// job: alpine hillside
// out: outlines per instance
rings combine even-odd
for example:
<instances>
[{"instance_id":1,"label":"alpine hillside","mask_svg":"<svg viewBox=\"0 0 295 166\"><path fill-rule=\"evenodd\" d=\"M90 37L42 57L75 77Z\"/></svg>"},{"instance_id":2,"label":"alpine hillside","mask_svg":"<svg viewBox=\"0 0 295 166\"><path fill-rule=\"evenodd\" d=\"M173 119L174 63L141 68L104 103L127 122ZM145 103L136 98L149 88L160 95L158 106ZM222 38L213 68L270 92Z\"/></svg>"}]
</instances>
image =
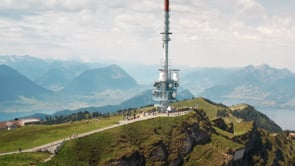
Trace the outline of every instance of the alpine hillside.
<instances>
[{"instance_id":1,"label":"alpine hillside","mask_svg":"<svg viewBox=\"0 0 295 166\"><path fill-rule=\"evenodd\" d=\"M190 111L187 114L180 116L161 117L137 122L101 132L85 137L67 142L58 154L51 160L43 165L63 165L65 164L76 165L173 165L234 165L240 166L253 165L294 165L295 158L293 145L292 141L287 139L286 134L272 121L269 118L255 110L253 106L239 105L228 107L221 104L217 104L209 100L202 98L196 98L196 99L173 103L178 115L183 111ZM134 110L132 112L140 115L152 113L155 109L151 107L142 108ZM252 112L257 117L242 113L245 111ZM265 122L258 125L259 120Z\"/></svg>"},{"instance_id":2,"label":"alpine hillside","mask_svg":"<svg viewBox=\"0 0 295 166\"><path fill-rule=\"evenodd\" d=\"M0 83L1 81L0 88L0 102L2 101L15 100L19 99L21 97L29 97L29 98L33 97L37 97L46 94L50 93L50 91L45 89L41 87L18 72L10 67L6 65L0 65Z\"/></svg>"}]
</instances>

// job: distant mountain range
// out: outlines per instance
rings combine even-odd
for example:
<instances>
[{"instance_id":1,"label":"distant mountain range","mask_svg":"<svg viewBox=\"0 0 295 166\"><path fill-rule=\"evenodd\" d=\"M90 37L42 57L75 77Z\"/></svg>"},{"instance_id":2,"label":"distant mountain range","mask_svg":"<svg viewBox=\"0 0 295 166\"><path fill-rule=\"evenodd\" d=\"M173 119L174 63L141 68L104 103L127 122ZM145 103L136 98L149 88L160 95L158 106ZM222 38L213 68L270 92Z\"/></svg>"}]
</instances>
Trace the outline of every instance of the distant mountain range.
<instances>
[{"instance_id":1,"label":"distant mountain range","mask_svg":"<svg viewBox=\"0 0 295 166\"><path fill-rule=\"evenodd\" d=\"M0 56L0 64L6 64L25 76L29 79L48 89L54 88L51 90L55 90L56 85L63 87L65 85L71 80L86 70L92 69L104 66L106 66L99 63L90 63L75 61L51 60L53 59L41 59L26 55L24 56L9 55L5 56Z\"/></svg>"},{"instance_id":2,"label":"distant mountain range","mask_svg":"<svg viewBox=\"0 0 295 166\"><path fill-rule=\"evenodd\" d=\"M15 70L6 65L0 65L0 83L1 81L0 88L0 101L12 100L16 100L20 97L22 96L27 97L37 97L44 94L48 94L51 92L50 91L46 89L41 87L24 76Z\"/></svg>"},{"instance_id":3,"label":"distant mountain range","mask_svg":"<svg viewBox=\"0 0 295 166\"><path fill-rule=\"evenodd\" d=\"M123 70L123 69L116 65L110 65L110 66L99 68L87 70L83 72L79 75L75 77L76 73L63 69L51 69L42 76L37 82L45 87L50 86L54 86L57 92L60 87L60 93L63 94L79 95L84 94L88 94L100 92L110 89L115 90L113 89L125 90L138 87L137 82ZM14 100L21 96L30 97L38 96L38 95L51 92L51 90L42 87L33 82L17 71L6 65L0 65L0 79L1 83L0 88L2 93L0 95L0 101L5 100Z\"/></svg>"},{"instance_id":4,"label":"distant mountain range","mask_svg":"<svg viewBox=\"0 0 295 166\"><path fill-rule=\"evenodd\" d=\"M22 56L9 55L5 56L0 56L0 64L5 64L13 68L19 72L24 75L31 80L34 80L39 77L47 71L50 67L50 63L49 61L45 61L41 59L30 56Z\"/></svg>"},{"instance_id":5,"label":"distant mountain range","mask_svg":"<svg viewBox=\"0 0 295 166\"><path fill-rule=\"evenodd\" d=\"M0 100L1 106L0 111L1 117L8 117L10 111L15 116L19 112L43 113L52 113L59 110L74 110L80 108L87 108L91 106L100 107L106 105L120 105L120 108L142 106L152 104L150 89L153 83L157 78L158 73L156 65L123 64L124 70L121 66L103 63L87 63L76 61L65 61L41 59L29 56L0 56L1 71L0 72ZM250 65L242 68L191 68L185 67L181 68L180 83L181 89L189 89L187 90L179 90L178 97L179 100L190 98L194 96L202 96L228 105L240 103L248 103L258 108L285 109L294 110L295 106L295 74L286 69L277 69L267 65L255 66ZM144 83L144 85L138 83Z\"/></svg>"},{"instance_id":6,"label":"distant mountain range","mask_svg":"<svg viewBox=\"0 0 295 166\"><path fill-rule=\"evenodd\" d=\"M52 114L46 114L38 113L22 117L25 118L33 118L31 117L43 119L47 116L51 116L68 115L79 112L87 111L90 112L112 113L117 111L132 108L137 108L154 104L154 102L152 99L152 95L151 90L146 90L137 95L126 100L119 104L115 105L109 105L97 107L93 106L89 107L85 107L77 109L71 110L70 109L62 110L56 112ZM187 90L181 90L179 91L177 99L180 100L192 99L194 96Z\"/></svg>"},{"instance_id":7,"label":"distant mountain range","mask_svg":"<svg viewBox=\"0 0 295 166\"><path fill-rule=\"evenodd\" d=\"M288 108L292 109L295 105L295 74L286 69L276 69L271 67L267 65L263 65L255 67L251 65L236 71L224 77L222 81L211 87L203 91L200 95L208 98L227 103L236 103L243 102L262 107L267 108L271 107L276 108Z\"/></svg>"},{"instance_id":8,"label":"distant mountain range","mask_svg":"<svg viewBox=\"0 0 295 166\"><path fill-rule=\"evenodd\" d=\"M1 89L0 98L0 120L10 119L15 117L28 115L34 113L50 113L65 109L75 109L88 107L92 105L115 105L135 95L143 90L131 76L120 67L117 65L95 65L87 63L62 61L57 61L43 60L27 56L22 57L14 56L7 56L1 57L0 55L0 63L6 63L19 68L29 66L30 66L23 71L40 71L35 75L26 76L6 64L1 66L0 71L0 91ZM29 65L25 65L25 61L29 63ZM38 65L39 62L43 65ZM20 66L15 65L20 63ZM32 80L36 77L35 81ZM31 77L32 79L26 78Z\"/></svg>"},{"instance_id":9,"label":"distant mountain range","mask_svg":"<svg viewBox=\"0 0 295 166\"><path fill-rule=\"evenodd\" d=\"M198 69L191 70L185 73L181 72L181 85L189 89L194 95L198 95L208 88L212 88L211 87L223 82L225 78L226 78L233 73L239 70L239 68L196 68Z\"/></svg>"}]
</instances>

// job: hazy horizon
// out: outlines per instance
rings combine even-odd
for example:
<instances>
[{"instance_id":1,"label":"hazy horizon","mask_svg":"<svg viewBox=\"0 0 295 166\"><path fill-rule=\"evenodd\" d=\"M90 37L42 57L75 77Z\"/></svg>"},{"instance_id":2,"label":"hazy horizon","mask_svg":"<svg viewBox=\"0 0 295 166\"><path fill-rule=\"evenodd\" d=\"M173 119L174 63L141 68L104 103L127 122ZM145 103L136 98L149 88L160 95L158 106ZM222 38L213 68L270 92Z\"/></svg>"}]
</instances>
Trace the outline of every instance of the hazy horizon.
<instances>
[{"instance_id":1,"label":"hazy horizon","mask_svg":"<svg viewBox=\"0 0 295 166\"><path fill-rule=\"evenodd\" d=\"M27 56L37 58L44 60L55 61L53 60L60 61L71 61L75 62L92 63L99 63L103 65L109 65L116 64L122 67L128 67L128 65L135 66L150 66L159 67L160 69L161 65L159 61L159 63L145 63L128 61L114 60L107 59L93 60L85 60L77 58L72 58L64 59L45 57L40 57L32 55L0 55L0 57L10 56L11 57L23 57ZM265 65L267 65L273 68L280 69L286 69L293 73L295 73L295 69L293 70L287 67L279 67L273 66L269 64L265 63L260 63L262 64L246 64L238 66L204 66L197 66L181 64L172 64L172 67L175 68L175 67L179 69L184 68L184 70L191 69L191 70L195 69L208 68L222 68L226 69L235 68L243 68L251 65L256 68ZM157 71L155 69L155 75L158 75ZM0 66L1 64L5 64L7 63L2 63L0 60Z\"/></svg>"}]
</instances>

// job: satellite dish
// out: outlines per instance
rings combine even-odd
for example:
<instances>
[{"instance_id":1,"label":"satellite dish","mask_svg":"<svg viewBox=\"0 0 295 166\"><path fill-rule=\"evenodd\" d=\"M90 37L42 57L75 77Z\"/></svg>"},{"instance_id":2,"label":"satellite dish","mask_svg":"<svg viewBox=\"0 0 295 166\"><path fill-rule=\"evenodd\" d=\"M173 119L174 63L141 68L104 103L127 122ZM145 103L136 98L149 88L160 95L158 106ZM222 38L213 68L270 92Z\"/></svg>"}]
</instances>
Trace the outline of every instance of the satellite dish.
<instances>
[{"instance_id":1,"label":"satellite dish","mask_svg":"<svg viewBox=\"0 0 295 166\"><path fill-rule=\"evenodd\" d=\"M173 92L172 95L173 98L176 98L176 92Z\"/></svg>"}]
</instances>

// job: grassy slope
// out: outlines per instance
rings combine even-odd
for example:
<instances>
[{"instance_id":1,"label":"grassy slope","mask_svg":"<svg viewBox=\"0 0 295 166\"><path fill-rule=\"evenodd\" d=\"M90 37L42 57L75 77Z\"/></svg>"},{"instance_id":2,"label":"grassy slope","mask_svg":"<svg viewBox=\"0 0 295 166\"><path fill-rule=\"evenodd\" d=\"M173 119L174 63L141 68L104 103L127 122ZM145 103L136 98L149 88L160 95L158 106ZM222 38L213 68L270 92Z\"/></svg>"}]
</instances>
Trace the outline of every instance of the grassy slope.
<instances>
[{"instance_id":1,"label":"grassy slope","mask_svg":"<svg viewBox=\"0 0 295 166\"><path fill-rule=\"evenodd\" d=\"M180 102L174 103L173 106L178 107L196 107L196 105L199 109L203 109L206 113L210 120L215 118L217 114L217 110L220 109L228 109L224 106L220 105L216 105L212 103L211 104L209 100L202 98L196 98L192 100L188 100Z\"/></svg>"},{"instance_id":2,"label":"grassy slope","mask_svg":"<svg viewBox=\"0 0 295 166\"><path fill-rule=\"evenodd\" d=\"M44 125L28 126L9 131L0 132L0 152L4 152L15 151L20 147L23 149L31 148L37 146L58 140L71 136L74 133L78 134L85 132L90 131L104 127L109 126L121 119L121 117L113 117L109 120L99 120L95 119L91 120L87 123L87 121L83 121L71 123L62 124L58 125Z\"/></svg>"},{"instance_id":3,"label":"grassy slope","mask_svg":"<svg viewBox=\"0 0 295 166\"><path fill-rule=\"evenodd\" d=\"M270 119L264 114L258 111L253 107L249 105L245 104L240 104L233 106L229 107L231 111L230 111L232 115L233 115L236 117L241 118L247 121L251 121L249 120L255 121L255 125L260 128L264 129L268 131L275 132L282 132L282 130L280 126L279 126L274 122Z\"/></svg>"},{"instance_id":4,"label":"grassy slope","mask_svg":"<svg viewBox=\"0 0 295 166\"><path fill-rule=\"evenodd\" d=\"M70 123L58 125L44 125L28 126L14 130L2 132L0 132L0 153L3 152L16 151L20 147L23 149L31 148L37 146L68 137L75 133L79 134L85 132L104 127L114 124L114 123L122 118L118 116L113 118L110 120L103 120L99 121L97 120L91 120L88 124L84 121L80 122L75 122L71 124ZM191 107L196 105L206 111L206 113L211 120L216 116L217 110L220 107L209 103L205 99L201 98L195 98L197 99L175 103L174 105L178 107L185 106ZM138 110L141 111L147 111L153 109L149 107Z\"/></svg>"},{"instance_id":5,"label":"grassy slope","mask_svg":"<svg viewBox=\"0 0 295 166\"><path fill-rule=\"evenodd\" d=\"M6 156L0 156L0 165L5 166L29 166L31 164L36 164L40 163L44 160L49 157L49 154L45 153L17 153L19 154L15 154Z\"/></svg>"},{"instance_id":6,"label":"grassy slope","mask_svg":"<svg viewBox=\"0 0 295 166\"><path fill-rule=\"evenodd\" d=\"M6 151L17 150L19 146L23 148L23 149L39 145L67 137L75 133L79 133L95 129L114 124L118 120L122 117L116 117L109 121L105 120L98 121L96 120L91 120L88 125L85 121L83 122L76 122L71 124L67 124L47 126L30 126L7 132L0 133L0 152ZM101 147L106 147L103 145L109 145L112 138L116 137L116 132L122 133L126 133L126 138L122 138L123 140L127 138L134 138L131 136L141 136L139 139L143 140L143 145L148 145L158 141L162 139L167 142L169 138L164 135L169 133L168 128L175 126L175 118L159 118L155 121L151 122L151 120L145 121L131 125L126 126L101 133L98 133L95 138L95 145ZM202 98L195 98L197 99L175 103L175 107L192 107L198 105L198 108L203 109L212 120L216 115L218 109L224 109L224 107L211 104L206 100ZM164 134L162 137L154 136L151 133L152 129L145 129L152 125L160 126L162 127L157 128L157 132ZM73 148L74 145L77 148L73 141L66 144L70 148L64 148L65 154L75 153L73 151L78 150ZM102 150L104 152L101 157L107 159L115 155L112 152L121 148L122 147L117 147L118 149L114 149L110 152ZM147 111L154 108L142 108L137 111ZM215 135L215 138L219 138L222 140L224 136ZM81 153L83 157L90 155L89 153ZM121 142L119 146L130 146L128 145ZM85 142L94 142L86 139L78 139L81 140L85 140ZM138 128L141 128L140 132L144 132L139 134ZM242 145L235 144L234 146L239 147ZM27 142L31 142L29 145L25 146ZM93 155L98 153L96 151ZM180 116L179 119L183 120ZM219 131L219 135L222 131ZM32 132L37 134L31 134ZM23 139L17 139L21 137ZM58 155L62 157L62 154ZM71 161L71 159L65 161ZM233 145L228 145L230 147ZM129 151L124 151L127 153Z\"/></svg>"},{"instance_id":7,"label":"grassy slope","mask_svg":"<svg viewBox=\"0 0 295 166\"><path fill-rule=\"evenodd\" d=\"M208 100L203 98L194 98L196 99L174 103L174 106L179 107L192 107L196 106L200 109L203 109L206 113L210 120L216 118L217 112L219 110L225 110L229 111L229 108L220 104L215 104ZM240 135L245 133L252 129L253 125L253 123L252 121L248 121L246 122L239 119L235 117L231 116L223 118L228 125L231 121L233 123L234 127L234 131L235 131L234 135ZM228 135L233 136L231 133L227 133Z\"/></svg>"},{"instance_id":8,"label":"grassy slope","mask_svg":"<svg viewBox=\"0 0 295 166\"><path fill-rule=\"evenodd\" d=\"M97 164L102 163L110 159L119 158L125 155L127 156L133 152L144 149L143 156L149 156L150 151L155 147L154 145L161 142L165 145L169 146L173 140L180 140L184 137L182 133L178 133L180 129L178 126L184 122L193 123L195 120L185 115L185 116L173 118L160 118L143 121L113 129L90 136L77 141L73 141L66 144L57 157L52 161L45 165L60 164L62 165L67 163L71 165L86 165L91 161ZM203 164L208 162L212 164L223 162L227 155L223 155L231 149L237 149L245 146L232 141L223 135L218 131L217 131L211 135L211 141L203 145L196 145L185 164L188 165ZM170 153L176 152L178 148L176 144L172 149L169 149ZM152 162L148 160L146 165L153 164L159 164L161 163ZM177 156L171 155L170 158L176 158ZM95 156L95 159L92 157Z\"/></svg>"},{"instance_id":9,"label":"grassy slope","mask_svg":"<svg viewBox=\"0 0 295 166\"><path fill-rule=\"evenodd\" d=\"M89 162L100 163L113 158L119 158L125 155L129 156L128 155L137 150L144 149L148 152L148 150L154 146L150 146L160 141L167 145L170 139L167 135L171 135L173 129L183 121L189 117L186 116L180 116L182 117L168 118L159 118L142 121L109 130L92 135L86 137L82 139L76 140L66 143L64 148L60 151L59 155L45 165L56 165L54 164L62 165L66 164L71 165L88 165Z\"/></svg>"}]
</instances>

